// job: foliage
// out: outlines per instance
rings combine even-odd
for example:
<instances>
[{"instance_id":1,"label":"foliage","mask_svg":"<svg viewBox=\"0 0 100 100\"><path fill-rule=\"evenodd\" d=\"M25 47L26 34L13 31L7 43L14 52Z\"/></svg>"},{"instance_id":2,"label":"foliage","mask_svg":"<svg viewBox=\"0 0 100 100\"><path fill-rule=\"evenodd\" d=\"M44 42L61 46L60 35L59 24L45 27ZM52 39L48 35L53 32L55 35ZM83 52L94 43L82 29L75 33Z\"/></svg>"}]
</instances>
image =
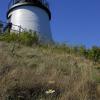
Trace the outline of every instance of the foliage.
<instances>
[{"instance_id":1,"label":"foliage","mask_svg":"<svg viewBox=\"0 0 100 100\"><path fill-rule=\"evenodd\" d=\"M74 48L70 47L72 48L69 47L70 51L70 53L67 53L67 49L65 45L56 46L52 45L39 46L37 45L33 47L30 47L22 45L21 44L20 48L16 48L16 51L14 56L11 55L10 49L12 45L12 43L10 43L0 42L0 100L100 100L99 95L97 96L98 93L96 89L97 88L96 84L92 78L92 68L96 66L90 61L81 56L72 55L71 50Z\"/></svg>"},{"instance_id":2,"label":"foliage","mask_svg":"<svg viewBox=\"0 0 100 100\"><path fill-rule=\"evenodd\" d=\"M100 48L95 46L93 46L92 49L91 49L87 51L88 53L88 58L93 60L95 62L100 62Z\"/></svg>"},{"instance_id":3,"label":"foliage","mask_svg":"<svg viewBox=\"0 0 100 100\"><path fill-rule=\"evenodd\" d=\"M26 45L31 46L33 44L37 44L38 42L38 37L36 33L32 33L24 32L20 34L19 37L19 42Z\"/></svg>"},{"instance_id":4,"label":"foliage","mask_svg":"<svg viewBox=\"0 0 100 100\"><path fill-rule=\"evenodd\" d=\"M100 47L94 46L93 47L89 49L85 48L85 46L79 46L81 47L76 46L75 47L71 47L71 49L69 46L71 54L72 52L77 55L79 55L94 61L95 62L99 62L100 64ZM67 48L68 48L68 47L67 46Z\"/></svg>"},{"instance_id":5,"label":"foliage","mask_svg":"<svg viewBox=\"0 0 100 100\"><path fill-rule=\"evenodd\" d=\"M100 63L100 47L94 46L92 48L88 49L84 46L71 46L64 44L54 44L50 45L52 44L46 44L48 45L45 44L41 45L43 44L39 43L39 38L36 32L32 33L31 31L29 32L25 31L27 32L22 32L18 34L14 33L9 34L9 32L5 33L6 34L1 34L0 37L0 41L12 42L16 42L20 44L23 44L28 46L32 46L34 44L39 44L39 46L44 48L47 49L50 47L52 47L55 51L60 53L61 52L63 51L69 53L69 54L73 54L77 55L82 56L89 59L94 61L96 64L96 62Z\"/></svg>"},{"instance_id":6,"label":"foliage","mask_svg":"<svg viewBox=\"0 0 100 100\"><path fill-rule=\"evenodd\" d=\"M7 33L3 34L0 36L0 41L13 42L17 42L25 45L30 46L34 44L37 44L38 42L38 37L37 33L33 32L35 33L23 32L19 34L17 33L9 33L11 34Z\"/></svg>"},{"instance_id":7,"label":"foliage","mask_svg":"<svg viewBox=\"0 0 100 100\"><path fill-rule=\"evenodd\" d=\"M4 41L9 42L16 41L18 37L18 35L14 33L12 34L2 34L0 37L0 41Z\"/></svg>"},{"instance_id":8,"label":"foliage","mask_svg":"<svg viewBox=\"0 0 100 100\"><path fill-rule=\"evenodd\" d=\"M93 60L96 64L96 62L100 63L100 47L94 46L92 48L88 49L84 46L71 46L64 44L58 45L60 44L56 44L54 45L42 45L42 47L46 49L52 47L55 51L59 53L63 51L67 53L77 55L82 56L88 59Z\"/></svg>"}]
</instances>

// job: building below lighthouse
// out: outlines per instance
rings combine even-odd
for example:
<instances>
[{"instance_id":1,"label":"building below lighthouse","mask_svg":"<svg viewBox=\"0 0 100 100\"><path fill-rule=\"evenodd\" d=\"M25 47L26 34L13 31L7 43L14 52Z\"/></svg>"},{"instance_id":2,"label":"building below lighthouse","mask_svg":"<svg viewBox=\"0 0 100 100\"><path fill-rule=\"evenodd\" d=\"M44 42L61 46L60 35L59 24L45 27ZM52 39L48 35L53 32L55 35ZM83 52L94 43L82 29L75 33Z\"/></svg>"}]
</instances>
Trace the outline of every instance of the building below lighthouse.
<instances>
[{"instance_id":1,"label":"building below lighthouse","mask_svg":"<svg viewBox=\"0 0 100 100\"><path fill-rule=\"evenodd\" d=\"M11 28L11 30L16 30L14 31L18 30L19 32L19 28L22 27L21 31L27 30L28 31L30 30L34 32L38 33L39 36L41 41L44 42L50 42L54 41L52 39L52 35L50 27L51 13L49 7L49 6L46 0L11 0L9 4L9 9L7 13L7 18L8 22L13 24Z\"/></svg>"}]
</instances>

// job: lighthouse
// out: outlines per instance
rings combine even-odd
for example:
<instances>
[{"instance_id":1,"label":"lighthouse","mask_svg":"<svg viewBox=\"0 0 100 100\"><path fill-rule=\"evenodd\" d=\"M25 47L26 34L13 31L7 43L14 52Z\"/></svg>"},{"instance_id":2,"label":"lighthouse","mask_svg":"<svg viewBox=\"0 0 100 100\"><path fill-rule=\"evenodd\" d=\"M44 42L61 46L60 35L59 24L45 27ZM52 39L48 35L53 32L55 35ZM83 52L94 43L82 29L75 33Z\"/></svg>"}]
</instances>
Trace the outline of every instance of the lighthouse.
<instances>
[{"instance_id":1,"label":"lighthouse","mask_svg":"<svg viewBox=\"0 0 100 100\"><path fill-rule=\"evenodd\" d=\"M21 31L24 31L24 29L29 31L30 30L34 32L38 33L38 35L41 41L44 42L50 42L54 41L52 39L52 35L50 27L51 13L50 11L48 2L45 0L11 0L8 7L7 17L7 21L10 23L12 23L11 31L12 30L19 31L20 26L21 27Z\"/></svg>"}]
</instances>

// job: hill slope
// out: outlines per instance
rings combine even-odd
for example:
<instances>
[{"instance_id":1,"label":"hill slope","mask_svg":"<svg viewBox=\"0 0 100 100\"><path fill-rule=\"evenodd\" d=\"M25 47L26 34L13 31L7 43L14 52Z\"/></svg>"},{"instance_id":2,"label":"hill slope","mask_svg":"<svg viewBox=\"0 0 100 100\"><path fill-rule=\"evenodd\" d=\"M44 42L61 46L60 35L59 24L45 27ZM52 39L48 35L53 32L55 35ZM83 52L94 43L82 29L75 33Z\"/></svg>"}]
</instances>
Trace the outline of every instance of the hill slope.
<instances>
[{"instance_id":1,"label":"hill slope","mask_svg":"<svg viewBox=\"0 0 100 100\"><path fill-rule=\"evenodd\" d=\"M9 43L0 42L0 100L100 100L100 95L99 84L97 89L97 83L92 79L93 73L93 68L95 67L91 61L87 60L83 57L80 57L73 54L69 54L62 50L56 48L52 46L45 47L41 46L27 47L22 45L19 47L17 43L14 50L13 51L13 47L12 43L7 44Z\"/></svg>"}]
</instances>

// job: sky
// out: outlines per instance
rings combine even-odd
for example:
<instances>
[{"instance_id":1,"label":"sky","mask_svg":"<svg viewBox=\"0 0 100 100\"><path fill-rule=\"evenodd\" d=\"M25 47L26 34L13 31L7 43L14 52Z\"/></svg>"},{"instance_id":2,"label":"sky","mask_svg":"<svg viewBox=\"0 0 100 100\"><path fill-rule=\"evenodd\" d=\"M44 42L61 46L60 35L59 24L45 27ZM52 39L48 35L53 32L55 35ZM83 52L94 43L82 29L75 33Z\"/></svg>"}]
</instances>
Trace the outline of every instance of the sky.
<instances>
[{"instance_id":1,"label":"sky","mask_svg":"<svg viewBox=\"0 0 100 100\"><path fill-rule=\"evenodd\" d=\"M100 0L48 0L50 4L50 7L52 15L51 25L52 35L55 42L60 43L64 43L72 45L83 45L89 48L95 45L100 47ZM0 20L5 21L6 21L6 13L8 9L7 8L9 0L0 0Z\"/></svg>"}]
</instances>

